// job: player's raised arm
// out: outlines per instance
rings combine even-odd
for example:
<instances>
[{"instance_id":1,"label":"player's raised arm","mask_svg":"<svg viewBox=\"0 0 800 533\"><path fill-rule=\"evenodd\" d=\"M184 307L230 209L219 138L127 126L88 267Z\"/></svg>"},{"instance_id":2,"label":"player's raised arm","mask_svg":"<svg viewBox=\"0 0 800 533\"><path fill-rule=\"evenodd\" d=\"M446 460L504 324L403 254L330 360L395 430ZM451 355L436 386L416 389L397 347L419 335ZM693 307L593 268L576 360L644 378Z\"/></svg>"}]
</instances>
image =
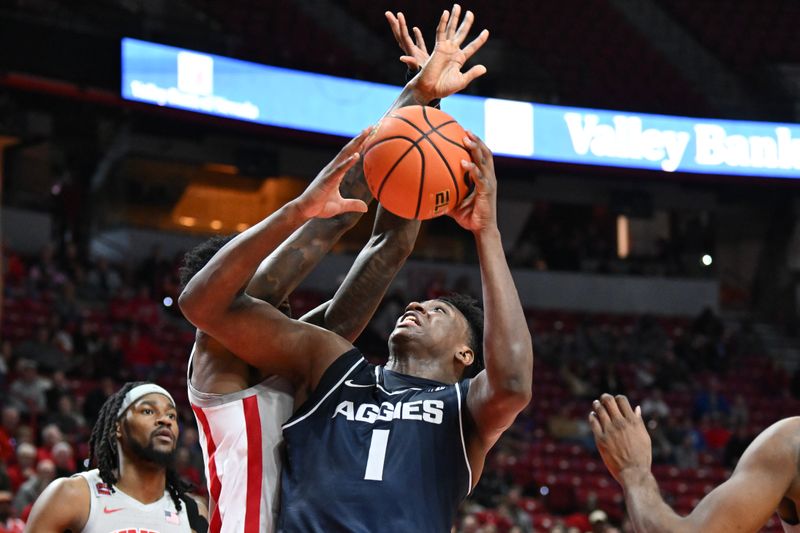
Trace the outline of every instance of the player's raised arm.
<instances>
[{"instance_id":1,"label":"player's raised arm","mask_svg":"<svg viewBox=\"0 0 800 533\"><path fill-rule=\"evenodd\" d=\"M341 198L339 186L346 171L359 160L359 151L369 130L365 130L343 148L334 160L326 166L302 194L256 225L248 229L223 247L188 283L180 296L179 303L185 315L198 329L207 332L240 357L255 366L289 378L296 383L307 383L312 375L311 362L324 355L331 359L351 346L348 342L336 335L316 327L290 320L272 306L244 293L244 289L265 256L270 253L295 230L312 218L326 218L350 211L365 211L367 207L362 200ZM297 353L308 354L305 358L297 357Z\"/></svg>"},{"instance_id":2,"label":"player's raised arm","mask_svg":"<svg viewBox=\"0 0 800 533\"><path fill-rule=\"evenodd\" d=\"M485 369L474 378L467 395L467 405L476 424L478 440L474 443L478 447L470 449L481 457L529 402L531 397L533 357L532 342L519 297L504 254L496 217L497 185L491 152L484 142L469 132L465 144L471 153L472 162L463 162L475 184L475 190L451 215L460 225L474 234L480 263L484 310L484 355Z\"/></svg>"},{"instance_id":3,"label":"player's raised arm","mask_svg":"<svg viewBox=\"0 0 800 533\"><path fill-rule=\"evenodd\" d=\"M420 225L419 221L400 218L379 207L371 238L356 260L333 299L307 315L303 319L336 332L352 341L361 333L378 306L389 285L413 249ZM485 72L483 67L474 68L464 74L460 73L464 62L481 48L488 37L486 30L465 48L461 48L473 24L474 16L469 10L459 25L460 8L456 3L451 13L444 10L437 29L437 47L429 58L421 33L416 29L418 47L410 52L415 54L414 71L421 70L418 76L409 83L390 110L415 104L424 104L450 95L462 89L471 81ZM386 15L396 39L410 42L404 16L400 13L396 18L390 11Z\"/></svg>"},{"instance_id":4,"label":"player's raised arm","mask_svg":"<svg viewBox=\"0 0 800 533\"><path fill-rule=\"evenodd\" d=\"M352 340L362 331L400 267L411 252L419 229L419 222L398 218L379 207L371 239L358 257L345 282L335 296L336 308L332 308L333 302L327 302L307 315L304 320L335 331ZM275 305L283 301L330 249L335 242L360 219L361 213L345 213L330 219L312 219L284 242L260 266L247 287L246 293ZM475 67L463 75L460 71L464 63L481 48L488 38L488 32L484 30L467 47L460 48L474 23L474 15L468 10L459 25L460 6L455 4L451 12L444 11L437 27L437 45L433 63L415 80L407 85L387 112L410 105L426 104L459 91L486 71L482 66ZM410 39L403 15L386 12L394 36L403 48L409 41L414 48L405 48L407 53L414 54L412 63L400 58L416 73L426 67L430 58L419 28L414 28L417 46ZM356 165L347 172L340 189L343 196L370 202L372 198L364 179L362 165Z\"/></svg>"},{"instance_id":5,"label":"player's raised arm","mask_svg":"<svg viewBox=\"0 0 800 533\"><path fill-rule=\"evenodd\" d=\"M633 410L626 397L605 394L593 404L590 422L599 451L610 472L622 486L625 494L627 512L638 533L746 533L759 531L775 511L797 476L798 450L797 434L800 429L800 418L787 419L775 424L763 432L746 450L731 477L705 497L687 517L678 516L663 500L656 481L651 472L651 442L643 421L640 408Z\"/></svg>"}]
</instances>

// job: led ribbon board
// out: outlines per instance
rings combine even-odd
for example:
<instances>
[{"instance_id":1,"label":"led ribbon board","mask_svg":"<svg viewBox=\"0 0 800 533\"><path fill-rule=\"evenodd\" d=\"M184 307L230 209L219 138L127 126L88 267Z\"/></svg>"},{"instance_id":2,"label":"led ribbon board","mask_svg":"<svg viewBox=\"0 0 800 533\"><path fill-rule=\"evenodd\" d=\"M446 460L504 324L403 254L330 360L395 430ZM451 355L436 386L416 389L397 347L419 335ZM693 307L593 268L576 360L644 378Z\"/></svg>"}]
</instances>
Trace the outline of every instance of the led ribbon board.
<instances>
[{"instance_id":1,"label":"led ribbon board","mask_svg":"<svg viewBox=\"0 0 800 533\"><path fill-rule=\"evenodd\" d=\"M800 178L800 124L705 119L569 107L460 95L455 95L444 100L442 107L466 128L483 137L497 155L576 164L611 166L673 172ZM122 40L122 95L124 99L292 129L351 137L381 117L400 91L398 87L263 65L127 38Z\"/></svg>"}]
</instances>

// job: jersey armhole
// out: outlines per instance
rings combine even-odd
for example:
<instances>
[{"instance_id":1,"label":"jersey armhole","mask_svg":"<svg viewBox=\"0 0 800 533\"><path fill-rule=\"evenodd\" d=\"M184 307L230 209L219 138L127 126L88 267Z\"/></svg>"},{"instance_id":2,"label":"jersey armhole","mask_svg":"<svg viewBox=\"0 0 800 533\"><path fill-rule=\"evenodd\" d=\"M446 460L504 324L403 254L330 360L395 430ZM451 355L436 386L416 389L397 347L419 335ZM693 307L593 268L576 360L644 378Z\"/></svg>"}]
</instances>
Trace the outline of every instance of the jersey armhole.
<instances>
[{"instance_id":1,"label":"jersey armhole","mask_svg":"<svg viewBox=\"0 0 800 533\"><path fill-rule=\"evenodd\" d=\"M465 465L468 475L468 485L465 498L471 494L473 489L473 474L468 452L468 443L474 432L475 423L467 406L467 394L472 380L468 378L461 381L455 384L458 402L459 426L460 437Z\"/></svg>"},{"instance_id":2,"label":"jersey armhole","mask_svg":"<svg viewBox=\"0 0 800 533\"><path fill-rule=\"evenodd\" d=\"M350 375L359 367L368 364L358 349L353 348L340 356L326 369L316 387L305 401L282 427L284 429L288 428L312 414L337 387Z\"/></svg>"}]
</instances>

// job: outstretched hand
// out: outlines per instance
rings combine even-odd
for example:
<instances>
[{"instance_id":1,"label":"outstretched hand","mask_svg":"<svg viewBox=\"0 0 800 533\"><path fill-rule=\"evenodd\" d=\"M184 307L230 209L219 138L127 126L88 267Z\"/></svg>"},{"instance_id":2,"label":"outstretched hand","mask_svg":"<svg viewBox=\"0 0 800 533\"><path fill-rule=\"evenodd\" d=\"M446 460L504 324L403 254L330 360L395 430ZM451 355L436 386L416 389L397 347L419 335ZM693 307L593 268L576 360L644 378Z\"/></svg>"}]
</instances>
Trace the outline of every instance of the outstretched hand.
<instances>
[{"instance_id":1,"label":"outstretched hand","mask_svg":"<svg viewBox=\"0 0 800 533\"><path fill-rule=\"evenodd\" d=\"M462 160L461 165L468 173L474 184L474 190L452 211L448 214L463 228L476 233L483 230L496 228L497 224L496 207L497 183L491 151L481 139L471 132L467 132L467 136L462 140L470 153L472 161Z\"/></svg>"},{"instance_id":2,"label":"outstretched hand","mask_svg":"<svg viewBox=\"0 0 800 533\"><path fill-rule=\"evenodd\" d=\"M339 187L345 174L360 158L360 151L372 128L367 128L345 146L329 164L324 167L308 187L296 200L296 206L305 218L329 218L347 212L366 212L368 208L364 201L357 199L345 199L340 195Z\"/></svg>"},{"instance_id":3,"label":"outstretched hand","mask_svg":"<svg viewBox=\"0 0 800 533\"><path fill-rule=\"evenodd\" d=\"M415 73L425 66L430 56L425 43L422 33L418 27L413 26L414 39L412 39L408 29L404 14L400 11L396 15L390 11L386 11L385 15L395 38L398 44L405 54L400 57L400 61L407 65L408 69Z\"/></svg>"},{"instance_id":4,"label":"outstretched hand","mask_svg":"<svg viewBox=\"0 0 800 533\"><path fill-rule=\"evenodd\" d=\"M461 8L459 4L454 4L451 12L443 11L436 29L436 42L432 53L428 56L424 40L418 28L413 28L416 40L412 40L402 12L394 15L390 12L385 13L396 40L405 53L400 59L411 68L418 68L422 69L413 81L419 101L427 102L446 97L462 90L474 80L486 73L486 66L476 65L465 72L461 72L464 65L488 40L489 32L484 29L473 41L461 48L474 22L474 14L468 10L459 26Z\"/></svg>"},{"instance_id":5,"label":"outstretched hand","mask_svg":"<svg viewBox=\"0 0 800 533\"><path fill-rule=\"evenodd\" d=\"M600 454L610 473L623 486L626 474L638 475L650 471L652 459L651 441L641 415L641 410L638 406L634 412L626 397L621 395L615 397L604 393L600 399L593 402L593 410L588 418Z\"/></svg>"}]
</instances>

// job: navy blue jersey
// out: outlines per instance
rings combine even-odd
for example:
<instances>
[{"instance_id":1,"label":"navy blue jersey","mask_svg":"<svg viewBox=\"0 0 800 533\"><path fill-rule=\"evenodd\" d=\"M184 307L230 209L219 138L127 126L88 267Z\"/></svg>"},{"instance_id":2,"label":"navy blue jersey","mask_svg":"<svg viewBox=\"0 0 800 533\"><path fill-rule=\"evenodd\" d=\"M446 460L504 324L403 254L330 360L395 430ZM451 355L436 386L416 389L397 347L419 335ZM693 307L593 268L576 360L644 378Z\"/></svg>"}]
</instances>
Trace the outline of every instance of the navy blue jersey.
<instances>
[{"instance_id":1,"label":"navy blue jersey","mask_svg":"<svg viewBox=\"0 0 800 533\"><path fill-rule=\"evenodd\" d=\"M282 476L282 499L279 531L296 533L347 531L354 532L448 532L453 524L458 506L471 489L472 479L466 451L467 410L465 402L470 380L448 384L400 374L368 363L356 349L339 357L325 373L317 388L283 428L286 458Z\"/></svg>"}]
</instances>

